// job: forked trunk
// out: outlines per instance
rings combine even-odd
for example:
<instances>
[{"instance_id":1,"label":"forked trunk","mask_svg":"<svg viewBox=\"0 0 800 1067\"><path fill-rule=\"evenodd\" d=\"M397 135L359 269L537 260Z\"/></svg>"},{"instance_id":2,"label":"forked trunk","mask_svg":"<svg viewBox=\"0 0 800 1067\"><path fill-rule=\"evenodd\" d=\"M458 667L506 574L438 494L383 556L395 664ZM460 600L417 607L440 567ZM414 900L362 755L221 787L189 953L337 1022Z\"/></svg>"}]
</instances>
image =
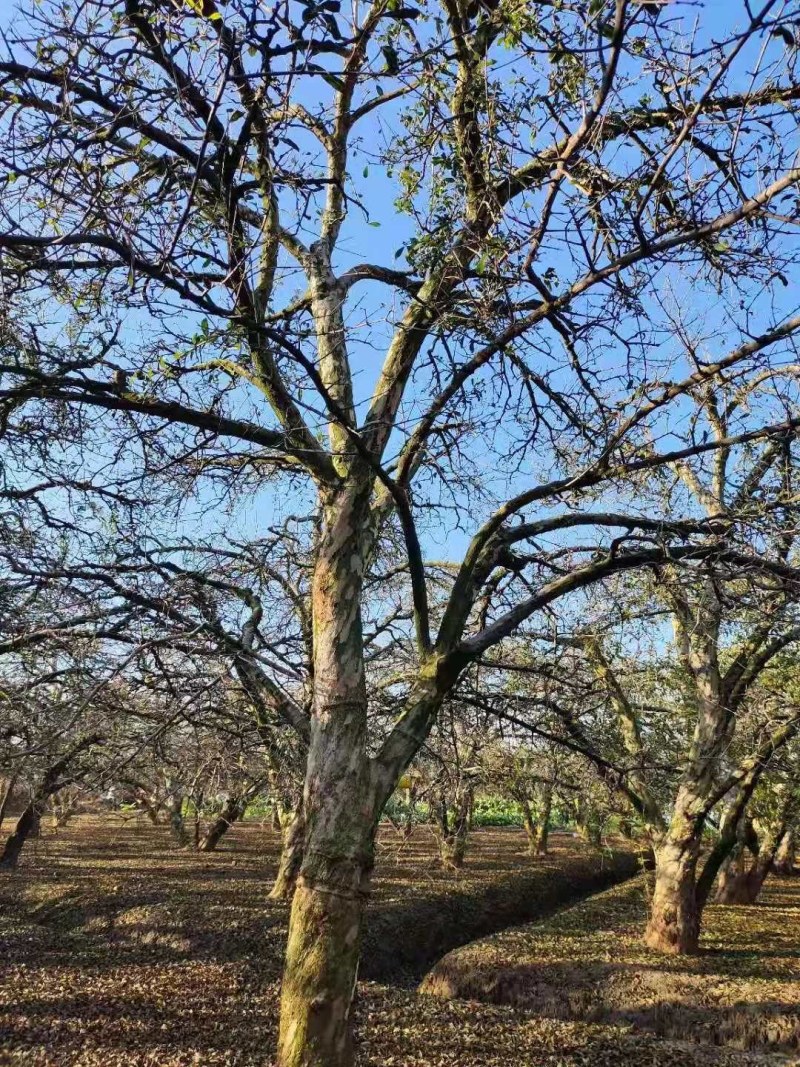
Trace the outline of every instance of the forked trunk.
<instances>
[{"instance_id":1,"label":"forked trunk","mask_svg":"<svg viewBox=\"0 0 800 1067\"><path fill-rule=\"evenodd\" d=\"M270 899L290 901L292 899L303 858L304 844L304 824L302 802L283 828L282 845L278 871L269 895Z\"/></svg>"},{"instance_id":2,"label":"forked trunk","mask_svg":"<svg viewBox=\"0 0 800 1067\"><path fill-rule=\"evenodd\" d=\"M695 873L697 861L697 842L693 840L672 840L668 837L657 849L655 854L656 866L655 883L650 916L644 939L648 947L664 953L677 954L691 954L697 952L699 937L699 918L695 890Z\"/></svg>"}]
</instances>

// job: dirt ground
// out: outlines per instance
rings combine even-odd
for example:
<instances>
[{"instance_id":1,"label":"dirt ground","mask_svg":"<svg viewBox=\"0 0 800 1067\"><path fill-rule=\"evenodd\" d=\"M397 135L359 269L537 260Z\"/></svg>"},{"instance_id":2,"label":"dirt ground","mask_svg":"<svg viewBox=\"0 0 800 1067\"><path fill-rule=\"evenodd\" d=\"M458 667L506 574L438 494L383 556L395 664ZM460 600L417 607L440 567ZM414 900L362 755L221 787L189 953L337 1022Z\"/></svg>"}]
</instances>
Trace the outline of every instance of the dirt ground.
<instances>
[{"instance_id":1,"label":"dirt ground","mask_svg":"<svg viewBox=\"0 0 800 1067\"><path fill-rule=\"evenodd\" d=\"M174 849L164 833L142 822L86 817L35 843L16 873L0 879L0 1064L97 1067L222 1065L269 1066L277 1022L278 987L287 915L287 905L266 899L277 858L278 838L254 822L236 828L219 852L208 856ZM431 830L419 828L408 842L389 829L381 835L367 931L357 1009L358 1062L365 1067L574 1067L613 1064L775 1064L777 1059L729 1049L693 1046L645 1033L630 1020L592 1021L540 1015L532 1006L443 999L415 993L416 982L448 950L507 926L550 914L560 905L608 886L637 868L631 853L598 854L566 837L554 837L551 857L531 861L520 830L485 830L474 833L465 871L452 875L438 867ZM791 912L800 943L800 913Z\"/></svg>"},{"instance_id":2,"label":"dirt ground","mask_svg":"<svg viewBox=\"0 0 800 1067\"><path fill-rule=\"evenodd\" d=\"M427 996L463 999L516 1007L543 1017L613 1025L638 1033L657 1035L670 1040L689 1038L697 1044L771 1054L773 1063L800 1063L800 877L769 879L759 901L753 906L711 906L706 910L701 954L693 957L664 957L647 949L641 941L649 889L647 874L592 897L540 923L510 929L449 953L427 975L420 989Z\"/></svg>"}]
</instances>

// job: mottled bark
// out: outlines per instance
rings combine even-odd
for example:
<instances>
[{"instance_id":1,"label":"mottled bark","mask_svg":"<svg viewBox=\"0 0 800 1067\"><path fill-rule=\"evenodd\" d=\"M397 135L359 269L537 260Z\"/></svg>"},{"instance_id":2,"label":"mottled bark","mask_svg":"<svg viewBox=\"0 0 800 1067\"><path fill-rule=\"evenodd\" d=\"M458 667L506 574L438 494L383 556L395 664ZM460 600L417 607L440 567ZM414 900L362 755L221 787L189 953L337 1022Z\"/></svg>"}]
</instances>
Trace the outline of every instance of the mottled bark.
<instances>
[{"instance_id":1,"label":"mottled bark","mask_svg":"<svg viewBox=\"0 0 800 1067\"><path fill-rule=\"evenodd\" d=\"M282 990L279 1047L279 1067L348 1067L353 1061L351 1016L360 950L363 909L371 864L367 855L326 857L307 850L293 899L287 954Z\"/></svg>"},{"instance_id":2,"label":"mottled bark","mask_svg":"<svg viewBox=\"0 0 800 1067\"><path fill-rule=\"evenodd\" d=\"M368 886L378 814L367 747L367 708L361 612L363 573L362 531L366 524L366 505L370 482L365 479L362 496L336 490L325 494L323 526L312 583L315 688L303 803L305 822L304 853L293 898L282 988L278 1067L350 1067L353 1061L351 1038L351 1012L356 983L364 902Z\"/></svg>"},{"instance_id":3,"label":"mottled bark","mask_svg":"<svg viewBox=\"0 0 800 1067\"><path fill-rule=\"evenodd\" d=\"M696 870L702 834L702 820L697 814L701 806L696 790L684 783L678 791L669 830L657 841L655 849L655 883L649 920L644 939L648 947L670 954L690 954L697 952L699 937L699 917L696 894Z\"/></svg>"},{"instance_id":4,"label":"mottled bark","mask_svg":"<svg viewBox=\"0 0 800 1067\"><path fill-rule=\"evenodd\" d=\"M170 798L167 805L170 833L178 845L182 847L186 845L188 840L188 835L186 829L183 809L184 805L184 799L183 795L175 795Z\"/></svg>"},{"instance_id":5,"label":"mottled bark","mask_svg":"<svg viewBox=\"0 0 800 1067\"><path fill-rule=\"evenodd\" d=\"M283 827L281 856L277 875L269 895L270 899L288 900L292 899L303 858L304 834L304 822L302 804L300 804L289 821Z\"/></svg>"},{"instance_id":6,"label":"mottled bark","mask_svg":"<svg viewBox=\"0 0 800 1067\"><path fill-rule=\"evenodd\" d=\"M661 952L673 954L689 954L697 952L699 937L699 920L695 892L695 873L697 858L697 845L694 841L681 842L667 841L656 850L656 876L650 916L645 935L645 942L649 947Z\"/></svg>"}]
</instances>

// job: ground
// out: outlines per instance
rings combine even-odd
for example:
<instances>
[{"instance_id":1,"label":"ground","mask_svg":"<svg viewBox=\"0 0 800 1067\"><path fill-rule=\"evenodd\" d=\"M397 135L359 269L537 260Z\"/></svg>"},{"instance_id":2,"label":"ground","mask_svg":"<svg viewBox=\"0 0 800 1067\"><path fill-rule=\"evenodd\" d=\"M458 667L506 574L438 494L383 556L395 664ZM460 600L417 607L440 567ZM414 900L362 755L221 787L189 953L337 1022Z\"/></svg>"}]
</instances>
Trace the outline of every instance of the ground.
<instances>
[{"instance_id":1,"label":"ground","mask_svg":"<svg viewBox=\"0 0 800 1067\"><path fill-rule=\"evenodd\" d=\"M0 877L0 1064L97 1067L183 1067L190 1064L266 1067L271 1061L277 1018L277 998L287 907L266 898L277 857L277 836L255 822L237 827L218 854L204 855L174 849L164 832L139 821L111 821L107 816L83 818L33 844L18 872ZM555 836L551 857L533 860L527 855L522 831L492 829L474 833L465 871L453 875L438 868L431 831L422 827L406 842L389 828L381 835L357 1008L359 1062L362 1067L541 1067L598 1067L602 1064L743 1064L800 1062L655 1038L629 1019L590 1020L543 1016L531 1005L498 1004L418 995L417 982L448 950L509 925L552 913L558 904L607 886L636 870L636 858L629 853L596 853L567 837ZM752 969L772 968L782 952L787 966L800 957L800 902L792 895L785 904L785 945L750 946ZM774 938L774 923L753 936Z\"/></svg>"},{"instance_id":2,"label":"ground","mask_svg":"<svg viewBox=\"0 0 800 1067\"><path fill-rule=\"evenodd\" d=\"M800 1063L800 878L771 878L756 906L709 906L704 917L702 951L694 957L665 957L645 948L640 935L645 924L650 878L645 874L588 899L538 923L510 929L452 951L436 964L420 986L425 997L456 998L514 1007L538 1017L612 1025L645 1036L654 1035L672 1041L689 1037L697 1045L715 1048L720 1046L763 1054L770 1063Z\"/></svg>"}]
</instances>

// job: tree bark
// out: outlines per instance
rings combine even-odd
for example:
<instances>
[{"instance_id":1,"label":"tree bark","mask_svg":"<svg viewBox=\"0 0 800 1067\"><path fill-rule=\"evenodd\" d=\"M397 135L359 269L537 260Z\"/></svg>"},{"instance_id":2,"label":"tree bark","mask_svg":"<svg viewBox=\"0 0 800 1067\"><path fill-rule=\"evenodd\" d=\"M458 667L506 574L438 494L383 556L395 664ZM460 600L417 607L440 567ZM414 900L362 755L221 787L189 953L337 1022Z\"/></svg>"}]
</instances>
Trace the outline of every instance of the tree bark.
<instances>
[{"instance_id":1,"label":"tree bark","mask_svg":"<svg viewBox=\"0 0 800 1067\"><path fill-rule=\"evenodd\" d=\"M17 773L12 775L6 782L2 798L0 802L0 828L2 828L18 777Z\"/></svg>"},{"instance_id":2,"label":"tree bark","mask_svg":"<svg viewBox=\"0 0 800 1067\"><path fill-rule=\"evenodd\" d=\"M541 809L534 839L534 854L540 856L546 855L548 851L548 842L552 805L552 785L544 782L541 792Z\"/></svg>"},{"instance_id":3,"label":"tree bark","mask_svg":"<svg viewBox=\"0 0 800 1067\"><path fill-rule=\"evenodd\" d=\"M269 899L285 900L290 901L294 894L297 879L303 859L304 833L304 823L302 803L300 803L292 816L283 829L281 853L278 872L275 881L269 894Z\"/></svg>"},{"instance_id":4,"label":"tree bark","mask_svg":"<svg viewBox=\"0 0 800 1067\"><path fill-rule=\"evenodd\" d=\"M696 869L699 853L702 821L697 818L698 798L694 790L683 784L678 792L669 829L657 843L655 850L656 874L650 917L644 939L648 947L664 953L677 954L692 954L697 952L699 937L699 917L696 894Z\"/></svg>"},{"instance_id":5,"label":"tree bark","mask_svg":"<svg viewBox=\"0 0 800 1067\"><path fill-rule=\"evenodd\" d=\"M184 798L182 794L170 797L168 804L169 829L172 836L179 846L184 847L187 843L187 835L183 811Z\"/></svg>"},{"instance_id":6,"label":"tree bark","mask_svg":"<svg viewBox=\"0 0 800 1067\"><path fill-rule=\"evenodd\" d=\"M722 866L719 875L715 899L717 903L729 905L750 903L752 890L751 885L751 871L747 866L740 846Z\"/></svg>"},{"instance_id":7,"label":"tree bark","mask_svg":"<svg viewBox=\"0 0 800 1067\"><path fill-rule=\"evenodd\" d=\"M363 531L367 523L367 508L372 478L363 478L359 490L324 490L322 526L312 584L312 608L314 635L314 694L303 803L305 822L304 852L292 904L282 989L278 1060L279 1067L348 1067L352 1064L351 1011L356 985L364 901L368 888L379 809L367 747L367 707L361 610L364 557Z\"/></svg>"},{"instance_id":8,"label":"tree bark","mask_svg":"<svg viewBox=\"0 0 800 1067\"><path fill-rule=\"evenodd\" d=\"M240 819L244 813L246 805L246 798L239 796L234 796L228 798L222 810L213 822L206 833L197 844L197 850L201 852L210 852L215 851L221 839L228 831L233 823Z\"/></svg>"},{"instance_id":9,"label":"tree bark","mask_svg":"<svg viewBox=\"0 0 800 1067\"><path fill-rule=\"evenodd\" d=\"M782 875L794 875L796 842L794 830L788 830L776 853L774 865L775 873Z\"/></svg>"},{"instance_id":10,"label":"tree bark","mask_svg":"<svg viewBox=\"0 0 800 1067\"><path fill-rule=\"evenodd\" d=\"M440 847L440 858L446 869L460 869L463 865L466 853L473 796L473 788L468 786L460 788L456 795L452 822L449 818L446 798L442 797L440 821L441 826Z\"/></svg>"},{"instance_id":11,"label":"tree bark","mask_svg":"<svg viewBox=\"0 0 800 1067\"><path fill-rule=\"evenodd\" d=\"M528 843L528 850L531 855L536 855L537 827L530 804L526 796L518 797L518 802L522 811L523 823Z\"/></svg>"},{"instance_id":12,"label":"tree bark","mask_svg":"<svg viewBox=\"0 0 800 1067\"><path fill-rule=\"evenodd\" d=\"M37 794L24 810L19 819L14 830L7 840L0 861L0 869L12 869L16 868L20 854L28 837L35 836L40 820L41 812L47 799Z\"/></svg>"}]
</instances>

